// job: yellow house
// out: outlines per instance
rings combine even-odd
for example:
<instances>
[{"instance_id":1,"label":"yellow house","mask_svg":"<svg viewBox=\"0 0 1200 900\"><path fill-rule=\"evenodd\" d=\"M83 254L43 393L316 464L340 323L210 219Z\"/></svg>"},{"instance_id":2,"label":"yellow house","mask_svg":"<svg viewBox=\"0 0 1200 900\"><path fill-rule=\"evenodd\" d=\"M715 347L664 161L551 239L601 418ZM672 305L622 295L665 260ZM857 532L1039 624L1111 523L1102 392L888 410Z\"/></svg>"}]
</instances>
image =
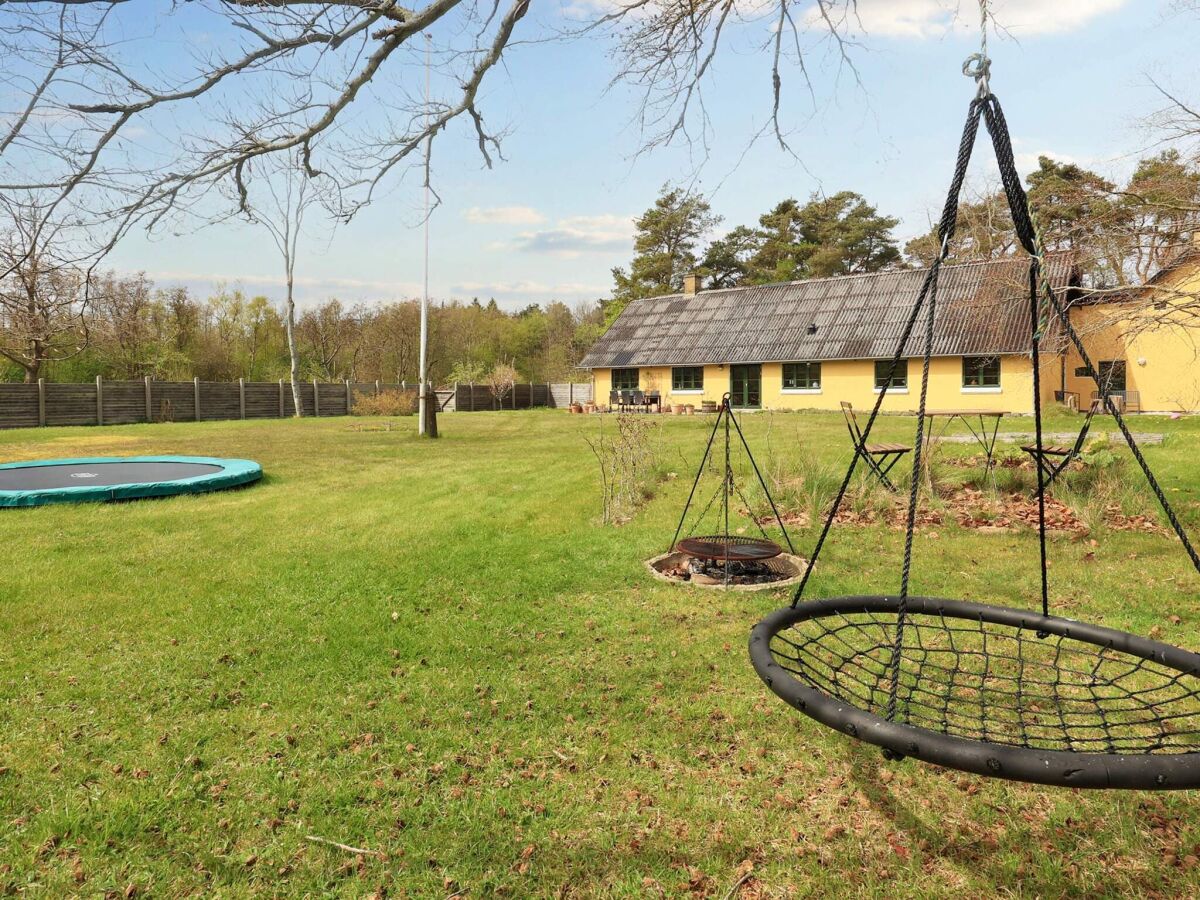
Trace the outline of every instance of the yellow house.
<instances>
[{"instance_id":1,"label":"yellow house","mask_svg":"<svg viewBox=\"0 0 1200 900\"><path fill-rule=\"evenodd\" d=\"M842 400L862 409L872 407L886 378L897 343L927 273L923 268L698 292L696 279L690 277L685 293L633 301L580 363L592 373L594 398L603 405L622 391L658 392L664 405L719 400L728 391L734 406L747 409L838 409ZM927 406L932 410L966 409L1029 413L1033 408L1027 257L945 265L940 274ZM1200 333L1194 325L1144 331L1134 337L1123 336L1122 321L1129 317L1130 301L1081 303L1077 275L1067 255L1049 256L1045 272L1051 287L1071 306L1072 324L1082 332L1087 351L1115 391L1132 391L1130 410L1194 410L1200 407L1200 375L1191 338ZM1084 408L1096 387L1052 321L1041 346L1042 404L1069 399ZM899 373L886 394L884 411L914 411L919 398L924 319L909 342ZM1163 277L1200 283L1200 267L1180 265Z\"/></svg>"},{"instance_id":2,"label":"yellow house","mask_svg":"<svg viewBox=\"0 0 1200 900\"><path fill-rule=\"evenodd\" d=\"M1200 410L1200 245L1184 248L1145 285L1114 295L1099 294L1083 298L1072 307L1071 319L1100 375L1131 411L1160 412L1194 412ZM1068 347L1061 361L1064 388L1085 401L1096 395L1097 387L1074 347Z\"/></svg>"}]
</instances>

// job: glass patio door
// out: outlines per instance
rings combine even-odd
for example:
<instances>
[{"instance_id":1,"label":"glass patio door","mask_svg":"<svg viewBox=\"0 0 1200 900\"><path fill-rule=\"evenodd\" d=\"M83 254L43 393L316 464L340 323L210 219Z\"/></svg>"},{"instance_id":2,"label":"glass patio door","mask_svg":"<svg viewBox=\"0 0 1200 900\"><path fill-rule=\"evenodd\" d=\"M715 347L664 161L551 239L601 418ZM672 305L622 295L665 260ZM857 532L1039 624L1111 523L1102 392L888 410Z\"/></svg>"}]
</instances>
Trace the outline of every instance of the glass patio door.
<instances>
[{"instance_id":1,"label":"glass patio door","mask_svg":"<svg viewBox=\"0 0 1200 900\"><path fill-rule=\"evenodd\" d=\"M730 370L730 383L731 405L737 408L747 408L756 409L761 407L761 365L731 365Z\"/></svg>"}]
</instances>

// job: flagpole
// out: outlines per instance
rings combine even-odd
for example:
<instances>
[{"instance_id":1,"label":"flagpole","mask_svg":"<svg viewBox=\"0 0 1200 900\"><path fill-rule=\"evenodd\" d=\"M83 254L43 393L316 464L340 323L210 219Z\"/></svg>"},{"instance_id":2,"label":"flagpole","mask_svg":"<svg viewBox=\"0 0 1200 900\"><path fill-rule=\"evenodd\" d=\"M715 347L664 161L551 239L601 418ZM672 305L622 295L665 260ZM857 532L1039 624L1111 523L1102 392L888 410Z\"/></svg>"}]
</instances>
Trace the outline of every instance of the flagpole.
<instances>
[{"instance_id":1,"label":"flagpole","mask_svg":"<svg viewBox=\"0 0 1200 900\"><path fill-rule=\"evenodd\" d=\"M424 240L423 291L420 309L419 384L418 413L418 434L424 436L427 432L427 410L428 378L427 365L430 240L429 222L430 214L430 193L428 159L427 154L424 191ZM430 58L431 36L426 32L425 81L426 128L428 128L430 104ZM427 136L427 140L431 142L431 136Z\"/></svg>"}]
</instances>

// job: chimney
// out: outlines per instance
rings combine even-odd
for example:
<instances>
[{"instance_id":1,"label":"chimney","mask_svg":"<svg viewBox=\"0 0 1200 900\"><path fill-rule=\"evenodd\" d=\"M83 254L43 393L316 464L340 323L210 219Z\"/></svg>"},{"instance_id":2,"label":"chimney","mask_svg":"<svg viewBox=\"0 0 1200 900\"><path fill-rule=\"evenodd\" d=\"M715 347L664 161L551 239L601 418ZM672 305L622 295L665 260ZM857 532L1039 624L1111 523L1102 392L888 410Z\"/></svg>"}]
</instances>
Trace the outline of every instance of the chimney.
<instances>
[{"instance_id":1,"label":"chimney","mask_svg":"<svg viewBox=\"0 0 1200 900\"><path fill-rule=\"evenodd\" d=\"M683 293L686 295L694 295L700 292L701 288L701 275L697 273L692 273L685 276L684 281Z\"/></svg>"}]
</instances>

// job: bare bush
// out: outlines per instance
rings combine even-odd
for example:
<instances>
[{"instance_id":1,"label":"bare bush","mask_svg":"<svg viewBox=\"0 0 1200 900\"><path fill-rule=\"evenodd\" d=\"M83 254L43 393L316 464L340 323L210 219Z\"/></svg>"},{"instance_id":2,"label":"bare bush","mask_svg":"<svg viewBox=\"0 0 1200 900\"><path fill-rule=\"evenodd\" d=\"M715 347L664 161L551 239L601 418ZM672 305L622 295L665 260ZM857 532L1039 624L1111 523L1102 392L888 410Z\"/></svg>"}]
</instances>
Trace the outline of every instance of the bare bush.
<instances>
[{"instance_id":1,"label":"bare bush","mask_svg":"<svg viewBox=\"0 0 1200 900\"><path fill-rule=\"evenodd\" d=\"M616 416L616 434L610 437L604 428L605 416L599 416L599 433L595 441L585 437L585 441L596 457L599 468L602 503L602 519L605 524L620 525L630 520L636 512L652 495L657 476L661 442L661 424L651 417L627 414Z\"/></svg>"},{"instance_id":2,"label":"bare bush","mask_svg":"<svg viewBox=\"0 0 1200 900\"><path fill-rule=\"evenodd\" d=\"M406 416L415 414L417 407L417 392L409 391L386 390L376 395L359 395L355 397L352 411L354 416Z\"/></svg>"},{"instance_id":3,"label":"bare bush","mask_svg":"<svg viewBox=\"0 0 1200 900\"><path fill-rule=\"evenodd\" d=\"M515 385L519 374L513 365L502 362L495 365L485 378L499 407L503 410L505 398L511 393L515 393Z\"/></svg>"}]
</instances>

